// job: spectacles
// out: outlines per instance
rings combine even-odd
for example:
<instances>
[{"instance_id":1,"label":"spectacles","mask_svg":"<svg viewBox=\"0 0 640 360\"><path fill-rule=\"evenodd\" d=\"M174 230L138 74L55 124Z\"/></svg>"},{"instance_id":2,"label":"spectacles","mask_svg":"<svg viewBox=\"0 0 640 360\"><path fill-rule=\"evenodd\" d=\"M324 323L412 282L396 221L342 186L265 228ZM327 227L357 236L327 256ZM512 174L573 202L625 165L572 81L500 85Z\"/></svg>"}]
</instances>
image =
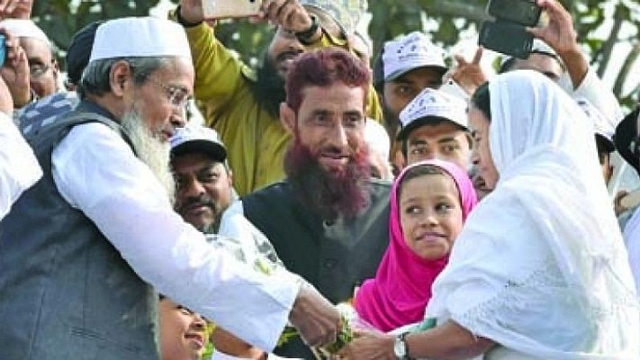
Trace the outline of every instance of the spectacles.
<instances>
[{"instance_id":1,"label":"spectacles","mask_svg":"<svg viewBox=\"0 0 640 360\"><path fill-rule=\"evenodd\" d=\"M31 78L35 79L39 78L45 74L51 67L50 65L36 64L32 64L34 65L29 65L29 69L30 75Z\"/></svg>"},{"instance_id":2,"label":"spectacles","mask_svg":"<svg viewBox=\"0 0 640 360\"><path fill-rule=\"evenodd\" d=\"M148 77L148 80L161 87L165 91L167 99L172 105L178 109L183 110L187 110L189 103L191 98L188 93L185 89L178 86L168 85L152 77Z\"/></svg>"}]
</instances>

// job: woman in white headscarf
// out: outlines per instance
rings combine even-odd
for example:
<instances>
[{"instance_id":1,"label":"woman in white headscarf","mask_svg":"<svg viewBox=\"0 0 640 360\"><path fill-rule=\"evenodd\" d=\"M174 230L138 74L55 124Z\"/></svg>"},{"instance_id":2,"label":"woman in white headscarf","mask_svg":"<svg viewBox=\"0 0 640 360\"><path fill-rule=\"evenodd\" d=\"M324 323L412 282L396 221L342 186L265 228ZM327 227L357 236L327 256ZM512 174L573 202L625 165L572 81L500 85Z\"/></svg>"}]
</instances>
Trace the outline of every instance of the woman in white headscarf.
<instances>
[{"instance_id":1,"label":"woman in white headscarf","mask_svg":"<svg viewBox=\"0 0 640 360\"><path fill-rule=\"evenodd\" d=\"M497 77L478 90L472 99L469 117L477 145L473 156L486 183L494 189L472 212L453 248L449 264L433 284L433 295L425 316L436 319L437 326L429 330L393 336L368 333L355 340L343 353L349 359L443 358L464 359L482 355L487 359L640 359L640 312L626 253L599 169L593 131L580 108L558 86L534 71L515 71Z\"/></svg>"}]
</instances>

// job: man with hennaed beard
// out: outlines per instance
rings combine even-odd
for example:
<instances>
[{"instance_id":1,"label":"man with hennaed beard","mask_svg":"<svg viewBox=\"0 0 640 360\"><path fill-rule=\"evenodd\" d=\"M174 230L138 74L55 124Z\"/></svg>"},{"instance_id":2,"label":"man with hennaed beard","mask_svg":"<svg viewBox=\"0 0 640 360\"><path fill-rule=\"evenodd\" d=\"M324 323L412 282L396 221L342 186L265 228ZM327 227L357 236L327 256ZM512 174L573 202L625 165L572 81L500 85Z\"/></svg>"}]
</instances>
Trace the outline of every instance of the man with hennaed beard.
<instances>
[{"instance_id":1,"label":"man with hennaed beard","mask_svg":"<svg viewBox=\"0 0 640 360\"><path fill-rule=\"evenodd\" d=\"M390 183L371 177L365 133L366 116L365 111L370 80L370 72L364 63L347 52L338 48L329 48L303 54L292 65L287 74L286 86L287 98L280 108L280 119L294 139L285 156L284 170L288 176L285 180L243 197L232 205L223 216L219 233L232 237L242 235L235 224L248 220L269 239L286 268L308 280L328 299L335 304L351 300L356 287L365 279L374 274L388 242L388 202ZM275 350L276 354L289 357L313 359L312 353L299 341L294 338Z\"/></svg>"},{"instance_id":2,"label":"man with hennaed beard","mask_svg":"<svg viewBox=\"0 0 640 360\"><path fill-rule=\"evenodd\" d=\"M196 72L195 97L206 121L206 125L215 129L228 149L229 164L234 171L234 187L241 196L280 180L285 176L283 165L285 154L292 138L279 121L279 105L285 100L284 80L293 60L302 54L314 49L332 46L351 48L355 24L366 8L366 0L262 0L261 12L254 20L271 22L275 30L261 63L256 72L241 61L215 37L216 29L205 22L201 0L181 0L179 6L172 15L185 29L189 40ZM367 111L369 117L377 120L381 119L381 110L376 96L370 96ZM371 86L369 90L373 95L374 90Z\"/></svg>"}]
</instances>

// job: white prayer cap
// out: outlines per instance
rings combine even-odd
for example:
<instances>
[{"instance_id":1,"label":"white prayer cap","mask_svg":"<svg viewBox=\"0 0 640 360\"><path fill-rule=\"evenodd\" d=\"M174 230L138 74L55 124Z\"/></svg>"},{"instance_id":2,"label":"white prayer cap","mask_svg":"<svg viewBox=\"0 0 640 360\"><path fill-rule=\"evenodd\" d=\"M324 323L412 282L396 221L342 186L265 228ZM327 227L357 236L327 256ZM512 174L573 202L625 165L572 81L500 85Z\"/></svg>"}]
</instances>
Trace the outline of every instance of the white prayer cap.
<instances>
[{"instance_id":1,"label":"white prayer cap","mask_svg":"<svg viewBox=\"0 0 640 360\"><path fill-rule=\"evenodd\" d=\"M467 108L467 103L459 97L453 96L444 92L429 88L425 88L422 92L415 97L401 112L399 116L401 124L401 128L397 138L402 139L406 138L411 131L416 128L434 121L447 120L466 130L468 129Z\"/></svg>"},{"instance_id":2,"label":"white prayer cap","mask_svg":"<svg viewBox=\"0 0 640 360\"><path fill-rule=\"evenodd\" d=\"M31 20L27 19L7 19L0 21L0 27L5 28L12 35L17 37L26 38L32 38L37 39L45 43L49 46L51 46L51 42L47 35Z\"/></svg>"},{"instance_id":3,"label":"white prayer cap","mask_svg":"<svg viewBox=\"0 0 640 360\"><path fill-rule=\"evenodd\" d=\"M424 33L415 31L407 35L402 36L395 40L387 41L384 45L384 49L382 55L383 73L385 82L391 81L408 72L417 68L426 67L433 67L439 70L443 73L447 71L447 67L444 60L445 54L444 50L434 45Z\"/></svg>"},{"instance_id":4,"label":"white prayer cap","mask_svg":"<svg viewBox=\"0 0 640 360\"><path fill-rule=\"evenodd\" d=\"M165 57L172 56L188 58L191 62L191 53L186 35L181 25L169 20L151 17L130 17L106 21L97 29L91 55L90 61L123 57Z\"/></svg>"}]
</instances>

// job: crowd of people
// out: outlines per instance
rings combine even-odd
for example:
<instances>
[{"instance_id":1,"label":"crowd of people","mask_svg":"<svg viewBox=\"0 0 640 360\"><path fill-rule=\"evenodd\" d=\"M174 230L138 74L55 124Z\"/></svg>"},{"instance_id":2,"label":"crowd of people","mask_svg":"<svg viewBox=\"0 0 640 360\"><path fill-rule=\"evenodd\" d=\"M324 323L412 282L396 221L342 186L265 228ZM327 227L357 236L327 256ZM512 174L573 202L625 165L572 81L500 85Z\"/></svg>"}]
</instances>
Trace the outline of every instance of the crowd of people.
<instances>
[{"instance_id":1,"label":"crowd of people","mask_svg":"<svg viewBox=\"0 0 640 360\"><path fill-rule=\"evenodd\" d=\"M528 30L537 38L527 59L503 57L496 75L485 73L480 64L483 48L470 61L454 54L455 64L447 65L447 53L419 31L386 42L375 58L355 26L366 9L366 0L264 0L252 23L271 22L274 35L258 68L250 68L216 37L216 22L205 18L202 0L181 0L166 18L132 17L93 22L77 32L66 52L66 81L50 39L29 17L32 0L11 0L0 6L0 31L5 37L7 55L0 76L0 314L0 359L198 360L203 359L495 359L640 359L640 211L622 206L625 193L612 200L606 189L612 173L611 155L616 151L640 174L640 132L637 109L625 116L616 98L592 69L580 49L570 13L556 0L536 0L549 21ZM632 214L627 221L616 219L624 209ZM204 123L192 120L194 104Z\"/></svg>"}]
</instances>

